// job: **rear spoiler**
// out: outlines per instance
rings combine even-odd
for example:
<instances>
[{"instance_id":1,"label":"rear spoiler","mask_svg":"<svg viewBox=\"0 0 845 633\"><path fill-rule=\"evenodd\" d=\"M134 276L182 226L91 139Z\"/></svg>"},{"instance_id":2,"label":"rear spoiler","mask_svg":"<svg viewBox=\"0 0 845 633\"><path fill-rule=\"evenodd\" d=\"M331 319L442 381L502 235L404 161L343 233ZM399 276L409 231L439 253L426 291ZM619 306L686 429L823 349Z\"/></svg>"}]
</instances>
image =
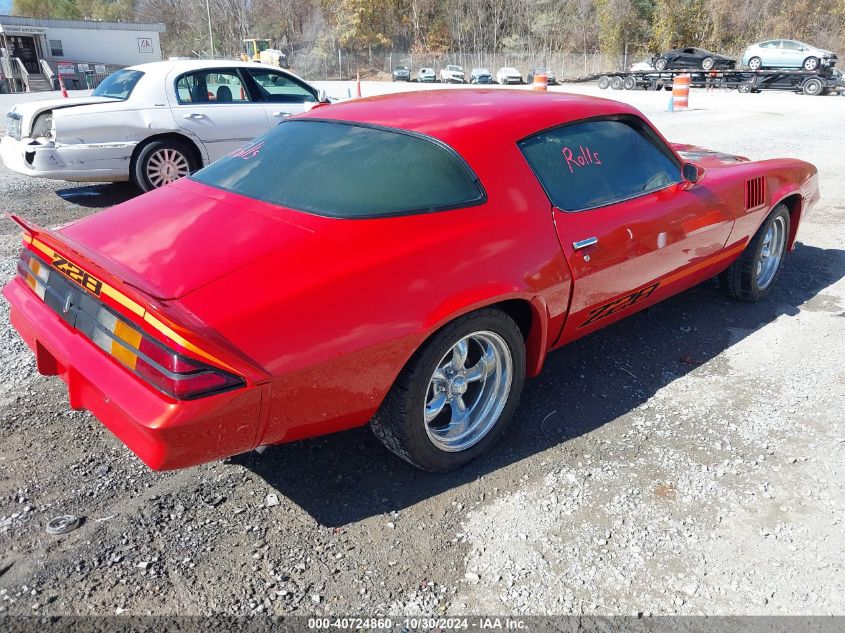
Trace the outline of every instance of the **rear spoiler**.
<instances>
[{"instance_id":1,"label":"rear spoiler","mask_svg":"<svg viewBox=\"0 0 845 633\"><path fill-rule=\"evenodd\" d=\"M29 224L19 216L12 214L4 214L0 217L5 217L10 219L21 227L30 237L34 237L37 234L39 227Z\"/></svg>"}]
</instances>

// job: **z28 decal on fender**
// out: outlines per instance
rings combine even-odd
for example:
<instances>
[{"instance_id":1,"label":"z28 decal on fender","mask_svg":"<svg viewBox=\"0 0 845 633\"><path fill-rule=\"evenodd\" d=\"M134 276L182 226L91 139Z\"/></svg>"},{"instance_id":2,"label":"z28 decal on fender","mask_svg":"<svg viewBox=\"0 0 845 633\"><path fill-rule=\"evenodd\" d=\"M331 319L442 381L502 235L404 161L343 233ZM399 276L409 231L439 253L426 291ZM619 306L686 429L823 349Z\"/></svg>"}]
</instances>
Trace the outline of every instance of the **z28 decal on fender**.
<instances>
[{"instance_id":1,"label":"z28 decal on fender","mask_svg":"<svg viewBox=\"0 0 845 633\"><path fill-rule=\"evenodd\" d=\"M623 296L590 311L588 319L578 326L580 328L584 327L644 300L648 298L659 286L661 282L657 282L651 285Z\"/></svg>"},{"instance_id":2,"label":"z28 decal on fender","mask_svg":"<svg viewBox=\"0 0 845 633\"><path fill-rule=\"evenodd\" d=\"M52 261L53 267L73 281L98 297L102 289L102 282L66 259L60 256L56 255Z\"/></svg>"}]
</instances>

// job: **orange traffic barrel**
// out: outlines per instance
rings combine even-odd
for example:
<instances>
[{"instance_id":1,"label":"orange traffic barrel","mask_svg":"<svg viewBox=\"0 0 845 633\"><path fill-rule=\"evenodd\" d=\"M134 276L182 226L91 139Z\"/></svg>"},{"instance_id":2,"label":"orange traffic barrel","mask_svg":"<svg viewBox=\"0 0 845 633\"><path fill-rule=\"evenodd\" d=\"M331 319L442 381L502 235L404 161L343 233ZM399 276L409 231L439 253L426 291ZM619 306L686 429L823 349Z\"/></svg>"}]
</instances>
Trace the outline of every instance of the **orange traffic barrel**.
<instances>
[{"instance_id":1,"label":"orange traffic barrel","mask_svg":"<svg viewBox=\"0 0 845 633\"><path fill-rule=\"evenodd\" d=\"M673 109L675 110L688 108L689 94L691 79L691 75L687 74L679 74L674 77L672 90L673 98Z\"/></svg>"},{"instance_id":2,"label":"orange traffic barrel","mask_svg":"<svg viewBox=\"0 0 845 633\"><path fill-rule=\"evenodd\" d=\"M547 75L543 74L534 75L532 90L541 91L547 91L548 80Z\"/></svg>"}]
</instances>

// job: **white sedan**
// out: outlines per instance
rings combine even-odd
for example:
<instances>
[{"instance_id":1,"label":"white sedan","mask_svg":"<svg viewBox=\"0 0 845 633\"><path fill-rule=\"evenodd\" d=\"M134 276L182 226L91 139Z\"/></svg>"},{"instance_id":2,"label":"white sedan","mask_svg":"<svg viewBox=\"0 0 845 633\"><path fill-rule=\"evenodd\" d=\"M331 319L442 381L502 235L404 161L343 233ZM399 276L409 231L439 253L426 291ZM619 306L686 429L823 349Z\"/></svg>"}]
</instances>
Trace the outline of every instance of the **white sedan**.
<instances>
[{"instance_id":1,"label":"white sedan","mask_svg":"<svg viewBox=\"0 0 845 633\"><path fill-rule=\"evenodd\" d=\"M501 67L496 74L496 79L497 83L505 85L506 84L523 84L523 79L521 73L516 69L512 67Z\"/></svg>"},{"instance_id":2,"label":"white sedan","mask_svg":"<svg viewBox=\"0 0 845 633\"><path fill-rule=\"evenodd\" d=\"M257 63L215 60L155 62L126 68L109 75L88 97L39 101L18 104L7 114L8 135L0 141L0 156L7 167L25 175L81 182L134 181L144 192L165 185L231 152L288 117L327 102L325 94L288 71Z\"/></svg>"}]
</instances>

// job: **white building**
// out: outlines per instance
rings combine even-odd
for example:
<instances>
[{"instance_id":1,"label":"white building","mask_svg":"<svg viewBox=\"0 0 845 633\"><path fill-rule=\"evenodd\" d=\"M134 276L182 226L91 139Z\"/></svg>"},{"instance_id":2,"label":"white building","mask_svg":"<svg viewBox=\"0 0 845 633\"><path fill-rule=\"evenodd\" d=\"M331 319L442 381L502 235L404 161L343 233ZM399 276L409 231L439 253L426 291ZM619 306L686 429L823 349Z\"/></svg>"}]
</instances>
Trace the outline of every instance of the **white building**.
<instances>
[{"instance_id":1,"label":"white building","mask_svg":"<svg viewBox=\"0 0 845 633\"><path fill-rule=\"evenodd\" d=\"M100 21L47 19L0 15L0 70L5 81L0 81L9 90L25 90L29 91L50 89L55 82L55 77L60 74L69 88L81 88L98 83L105 75L120 67L161 60L160 35L166 29L162 23L106 22Z\"/></svg>"}]
</instances>

